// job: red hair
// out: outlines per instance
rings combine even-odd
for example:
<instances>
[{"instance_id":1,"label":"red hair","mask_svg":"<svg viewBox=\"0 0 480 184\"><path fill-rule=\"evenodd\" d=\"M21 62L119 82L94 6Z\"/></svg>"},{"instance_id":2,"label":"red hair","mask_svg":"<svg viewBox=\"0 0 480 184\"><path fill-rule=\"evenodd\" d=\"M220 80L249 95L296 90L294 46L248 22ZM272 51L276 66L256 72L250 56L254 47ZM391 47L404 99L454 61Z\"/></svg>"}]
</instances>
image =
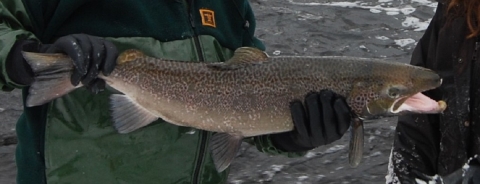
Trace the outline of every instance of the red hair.
<instances>
[{"instance_id":1,"label":"red hair","mask_svg":"<svg viewBox=\"0 0 480 184\"><path fill-rule=\"evenodd\" d=\"M459 16L465 16L467 21L467 23L470 33L467 37L467 38L471 38L477 36L479 36L480 32L480 0L448 0L447 3L448 1L447 15L451 13L455 14Z\"/></svg>"}]
</instances>

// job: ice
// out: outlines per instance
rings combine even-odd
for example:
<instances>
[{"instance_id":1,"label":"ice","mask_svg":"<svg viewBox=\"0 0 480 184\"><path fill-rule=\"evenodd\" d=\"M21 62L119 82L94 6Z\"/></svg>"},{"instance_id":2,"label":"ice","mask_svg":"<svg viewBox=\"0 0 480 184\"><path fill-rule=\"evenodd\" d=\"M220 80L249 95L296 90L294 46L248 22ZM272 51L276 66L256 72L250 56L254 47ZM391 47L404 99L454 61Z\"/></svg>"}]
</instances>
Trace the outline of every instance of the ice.
<instances>
[{"instance_id":1,"label":"ice","mask_svg":"<svg viewBox=\"0 0 480 184\"><path fill-rule=\"evenodd\" d=\"M370 154L370 157L373 157L378 156L383 154L379 151L375 151L377 152L372 152L374 153Z\"/></svg>"},{"instance_id":2,"label":"ice","mask_svg":"<svg viewBox=\"0 0 480 184\"><path fill-rule=\"evenodd\" d=\"M385 36L375 36L376 39L383 40L388 40L389 38Z\"/></svg>"},{"instance_id":3,"label":"ice","mask_svg":"<svg viewBox=\"0 0 480 184\"><path fill-rule=\"evenodd\" d=\"M415 17L406 17L406 19L402 22L402 26L407 27L411 27L418 23L419 21L419 19Z\"/></svg>"},{"instance_id":4,"label":"ice","mask_svg":"<svg viewBox=\"0 0 480 184\"><path fill-rule=\"evenodd\" d=\"M311 158L317 155L316 153L312 152L307 152L305 155L306 158Z\"/></svg>"},{"instance_id":5,"label":"ice","mask_svg":"<svg viewBox=\"0 0 480 184\"><path fill-rule=\"evenodd\" d=\"M264 171L262 172L263 178L260 180L265 181L271 181L277 172L281 171L285 166L286 165L272 165L270 168L271 170Z\"/></svg>"},{"instance_id":6,"label":"ice","mask_svg":"<svg viewBox=\"0 0 480 184\"><path fill-rule=\"evenodd\" d=\"M408 15L414 12L416 9L410 6L407 6L401 9L400 10L401 13L405 15Z\"/></svg>"},{"instance_id":7,"label":"ice","mask_svg":"<svg viewBox=\"0 0 480 184\"><path fill-rule=\"evenodd\" d=\"M426 0L411 0L412 3L418 3L423 5L427 5L428 6L432 4L438 4L434 1Z\"/></svg>"},{"instance_id":8,"label":"ice","mask_svg":"<svg viewBox=\"0 0 480 184\"><path fill-rule=\"evenodd\" d=\"M394 153L392 148L391 151L389 159L388 168L388 172L386 176L385 175L386 183L391 184L398 184L400 183L398 179L398 178L394 172L394 168L393 163L394 162L393 157Z\"/></svg>"},{"instance_id":9,"label":"ice","mask_svg":"<svg viewBox=\"0 0 480 184\"><path fill-rule=\"evenodd\" d=\"M392 12L390 11L385 13L388 15L397 15L400 13L398 12Z\"/></svg>"},{"instance_id":10,"label":"ice","mask_svg":"<svg viewBox=\"0 0 480 184\"><path fill-rule=\"evenodd\" d=\"M329 2L325 3L313 2L305 2L307 3L299 2L294 2L294 0L288 0L289 3L297 5L312 6L329 6L346 7L358 7L361 2L362 1L350 2Z\"/></svg>"},{"instance_id":11,"label":"ice","mask_svg":"<svg viewBox=\"0 0 480 184\"><path fill-rule=\"evenodd\" d=\"M431 18L423 22L418 19L419 18L413 17L406 17L406 19L402 22L402 26L410 28L414 28L414 31L425 31L428 26L431 20Z\"/></svg>"},{"instance_id":12,"label":"ice","mask_svg":"<svg viewBox=\"0 0 480 184\"><path fill-rule=\"evenodd\" d=\"M376 9L370 9L370 12L375 13L380 13L383 11Z\"/></svg>"},{"instance_id":13,"label":"ice","mask_svg":"<svg viewBox=\"0 0 480 184\"><path fill-rule=\"evenodd\" d=\"M349 2L298 2L294 0L288 0L288 2L295 5L310 6L329 6L347 8L357 8L369 10L371 12L377 14L382 12L386 12L387 15L398 15L400 12L405 15L408 15L416 11L416 8L415 8L410 5L404 5L396 7L392 7L388 6L384 7L383 5L387 2L391 2L392 0L381 0L378 2L383 4L382 5L377 5L373 6L363 5L367 3L365 3L361 1ZM435 10L436 4L431 1L425 0L412 0L420 4L431 7ZM391 5L391 3L386 4Z\"/></svg>"},{"instance_id":14,"label":"ice","mask_svg":"<svg viewBox=\"0 0 480 184\"><path fill-rule=\"evenodd\" d=\"M281 169L283 169L285 165L272 165L271 168L272 170L278 172L276 171L281 171Z\"/></svg>"},{"instance_id":15,"label":"ice","mask_svg":"<svg viewBox=\"0 0 480 184\"><path fill-rule=\"evenodd\" d=\"M402 39L394 40L395 44L400 46L403 47L410 44L415 43L415 40L414 40L410 38L405 38L407 39Z\"/></svg>"},{"instance_id":16,"label":"ice","mask_svg":"<svg viewBox=\"0 0 480 184\"><path fill-rule=\"evenodd\" d=\"M332 153L336 152L345 148L345 145L335 145L335 146L328 148L325 152L325 153L329 154L327 153Z\"/></svg>"},{"instance_id":17,"label":"ice","mask_svg":"<svg viewBox=\"0 0 480 184\"><path fill-rule=\"evenodd\" d=\"M299 181L303 181L309 178L308 176L300 176L298 177Z\"/></svg>"}]
</instances>

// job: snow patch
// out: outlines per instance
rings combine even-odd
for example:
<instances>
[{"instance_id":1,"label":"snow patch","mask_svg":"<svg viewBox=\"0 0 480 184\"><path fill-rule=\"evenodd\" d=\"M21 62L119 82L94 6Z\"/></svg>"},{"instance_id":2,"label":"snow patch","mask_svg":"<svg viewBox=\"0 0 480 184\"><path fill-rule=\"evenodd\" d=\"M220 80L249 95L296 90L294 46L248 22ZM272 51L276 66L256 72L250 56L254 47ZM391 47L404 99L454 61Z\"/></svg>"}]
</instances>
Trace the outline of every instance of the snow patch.
<instances>
[{"instance_id":1,"label":"snow patch","mask_svg":"<svg viewBox=\"0 0 480 184\"><path fill-rule=\"evenodd\" d=\"M422 31L426 30L428 26L431 21L431 18L423 22L418 19L419 18L413 17L406 17L406 19L402 22L402 26L409 28L414 28L414 31Z\"/></svg>"},{"instance_id":2,"label":"snow patch","mask_svg":"<svg viewBox=\"0 0 480 184\"><path fill-rule=\"evenodd\" d=\"M393 149L392 147L389 159L388 168L388 172L386 176L385 175L386 183L389 184L400 184L399 180L395 173L394 174L393 155Z\"/></svg>"},{"instance_id":3,"label":"snow patch","mask_svg":"<svg viewBox=\"0 0 480 184\"><path fill-rule=\"evenodd\" d=\"M383 36L375 36L376 39L383 40L387 40L390 38Z\"/></svg>"},{"instance_id":4,"label":"snow patch","mask_svg":"<svg viewBox=\"0 0 480 184\"><path fill-rule=\"evenodd\" d=\"M375 13L380 13L383 11L376 9L370 9L370 12Z\"/></svg>"},{"instance_id":5,"label":"snow patch","mask_svg":"<svg viewBox=\"0 0 480 184\"><path fill-rule=\"evenodd\" d=\"M311 158L317 155L316 153L312 152L307 152L305 156L303 157L310 158Z\"/></svg>"},{"instance_id":6,"label":"snow patch","mask_svg":"<svg viewBox=\"0 0 480 184\"><path fill-rule=\"evenodd\" d=\"M415 43L415 40L411 39L412 38L408 38L406 39L402 39L394 40L395 44L400 46L403 47L410 44Z\"/></svg>"},{"instance_id":7,"label":"snow patch","mask_svg":"<svg viewBox=\"0 0 480 184\"><path fill-rule=\"evenodd\" d=\"M345 145L336 145L334 146L329 148L324 152L327 153L332 153L336 152L345 148Z\"/></svg>"}]
</instances>

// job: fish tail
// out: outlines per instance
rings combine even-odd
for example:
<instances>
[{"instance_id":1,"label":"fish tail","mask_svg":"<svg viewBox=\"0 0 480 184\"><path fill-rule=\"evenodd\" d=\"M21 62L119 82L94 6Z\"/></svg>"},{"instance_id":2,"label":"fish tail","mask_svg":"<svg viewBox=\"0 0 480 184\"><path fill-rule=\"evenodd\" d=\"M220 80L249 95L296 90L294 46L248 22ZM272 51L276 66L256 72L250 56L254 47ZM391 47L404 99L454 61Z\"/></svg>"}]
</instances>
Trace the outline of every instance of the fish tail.
<instances>
[{"instance_id":1,"label":"fish tail","mask_svg":"<svg viewBox=\"0 0 480 184\"><path fill-rule=\"evenodd\" d=\"M33 72L34 76L34 81L31 85L29 89L29 93L27 97L26 106L30 107L44 104L54 99L62 96L74 90L76 87L71 84L70 79L72 73L73 67L73 63L71 60L71 58L66 55L62 54L48 54L42 53L22 52L24 58L30 66Z\"/></svg>"},{"instance_id":2,"label":"fish tail","mask_svg":"<svg viewBox=\"0 0 480 184\"><path fill-rule=\"evenodd\" d=\"M364 140L364 128L363 121L357 117L355 117L352 123L351 130L351 135L349 147L349 162L350 166L355 167L357 167L361 162L363 156Z\"/></svg>"}]
</instances>

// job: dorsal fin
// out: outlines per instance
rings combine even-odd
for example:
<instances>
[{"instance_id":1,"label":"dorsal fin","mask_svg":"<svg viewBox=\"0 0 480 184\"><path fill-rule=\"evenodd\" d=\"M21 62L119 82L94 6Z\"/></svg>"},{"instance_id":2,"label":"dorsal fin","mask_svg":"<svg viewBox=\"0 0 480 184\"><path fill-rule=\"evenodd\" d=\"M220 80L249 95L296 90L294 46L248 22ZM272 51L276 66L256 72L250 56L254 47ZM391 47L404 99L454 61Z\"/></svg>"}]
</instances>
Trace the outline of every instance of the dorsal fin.
<instances>
[{"instance_id":1,"label":"dorsal fin","mask_svg":"<svg viewBox=\"0 0 480 184\"><path fill-rule=\"evenodd\" d=\"M236 50L235 51L233 57L226 61L227 62L220 63L222 62L208 64L208 66L217 69L226 70L230 70L237 69L243 67L247 65L255 64L259 64L268 61L268 55L264 52L256 48L250 47L241 47Z\"/></svg>"},{"instance_id":2,"label":"dorsal fin","mask_svg":"<svg viewBox=\"0 0 480 184\"><path fill-rule=\"evenodd\" d=\"M119 56L117 58L117 64L120 65L134 60L138 58L144 57L145 56L141 51L134 49L129 49L119 54Z\"/></svg>"}]
</instances>

